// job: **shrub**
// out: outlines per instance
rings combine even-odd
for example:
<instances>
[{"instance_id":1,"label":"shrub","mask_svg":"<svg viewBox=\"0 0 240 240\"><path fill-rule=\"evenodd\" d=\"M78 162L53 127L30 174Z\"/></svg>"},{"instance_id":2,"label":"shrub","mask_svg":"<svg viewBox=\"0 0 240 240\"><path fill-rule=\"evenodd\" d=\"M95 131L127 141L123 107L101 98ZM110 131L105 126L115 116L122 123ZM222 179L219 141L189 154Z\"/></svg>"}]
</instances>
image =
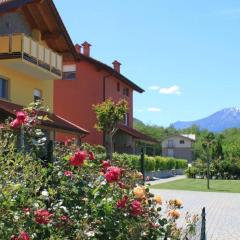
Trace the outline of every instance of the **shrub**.
<instances>
[{"instance_id":1,"label":"shrub","mask_svg":"<svg viewBox=\"0 0 240 240\"><path fill-rule=\"evenodd\" d=\"M188 163L187 160L180 159L176 159L176 169L186 169L188 167Z\"/></svg>"},{"instance_id":2,"label":"shrub","mask_svg":"<svg viewBox=\"0 0 240 240\"><path fill-rule=\"evenodd\" d=\"M178 228L176 223L180 213L181 204L177 200L169 201L166 207L166 214L161 212L160 204L162 204L161 197L155 197L149 191L148 187L138 184L142 177L137 170L128 169L128 162L125 167L120 167L113 161L111 167L109 162L92 158L93 154L83 150L79 151L75 144L60 145L56 144L54 152L54 162L47 164L36 157L35 148L23 148L19 151L16 146L17 135L7 125L5 130L1 132L3 141L0 142L0 166L0 239L19 239L56 240L60 239L89 240L106 240L114 239L123 240L128 239L139 240L164 238L165 239L188 239L198 219L195 215L189 222L189 217L185 228ZM121 155L121 161L124 165L129 158L125 155ZM26 129L24 124L20 127ZM155 162L151 158L149 162Z\"/></svg>"},{"instance_id":3,"label":"shrub","mask_svg":"<svg viewBox=\"0 0 240 240\"><path fill-rule=\"evenodd\" d=\"M145 155L144 164L145 162L145 170L148 171L170 170L175 169L186 169L188 164L186 160L182 159L178 159L166 157L156 156L157 157L152 157ZM140 169L140 156L136 155L122 154L114 153L113 156L113 160L117 162L120 166L127 166L133 169L141 170Z\"/></svg>"}]
</instances>

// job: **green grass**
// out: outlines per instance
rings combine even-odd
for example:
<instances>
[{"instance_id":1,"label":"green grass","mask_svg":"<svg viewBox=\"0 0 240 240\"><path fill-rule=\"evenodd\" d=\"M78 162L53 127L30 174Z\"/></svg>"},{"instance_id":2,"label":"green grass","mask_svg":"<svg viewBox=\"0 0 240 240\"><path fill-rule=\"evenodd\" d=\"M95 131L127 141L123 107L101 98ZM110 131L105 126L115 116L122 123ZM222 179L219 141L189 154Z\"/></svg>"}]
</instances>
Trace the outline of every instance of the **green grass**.
<instances>
[{"instance_id":1,"label":"green grass","mask_svg":"<svg viewBox=\"0 0 240 240\"><path fill-rule=\"evenodd\" d=\"M207 180L205 179L191 179L187 178L189 179L183 179L170 182L166 183L156 184L158 185L152 185L151 188L156 189L167 189L182 190L195 191L216 192L240 193L240 180L210 180L210 190L207 189Z\"/></svg>"}]
</instances>

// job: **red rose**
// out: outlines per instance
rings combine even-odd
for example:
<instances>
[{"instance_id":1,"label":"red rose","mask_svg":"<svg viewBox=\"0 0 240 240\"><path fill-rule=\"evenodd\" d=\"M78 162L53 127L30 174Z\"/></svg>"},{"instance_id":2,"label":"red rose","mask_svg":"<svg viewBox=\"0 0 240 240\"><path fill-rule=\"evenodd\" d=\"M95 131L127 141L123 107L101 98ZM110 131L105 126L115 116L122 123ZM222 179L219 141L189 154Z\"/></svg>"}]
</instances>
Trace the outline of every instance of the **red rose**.
<instances>
[{"instance_id":1,"label":"red rose","mask_svg":"<svg viewBox=\"0 0 240 240\"><path fill-rule=\"evenodd\" d=\"M30 208L24 208L23 210L26 215L29 215L30 213Z\"/></svg>"},{"instance_id":2,"label":"red rose","mask_svg":"<svg viewBox=\"0 0 240 240\"><path fill-rule=\"evenodd\" d=\"M22 231L18 237L17 236L13 236L12 235L11 240L30 240L30 238L28 234L26 232Z\"/></svg>"},{"instance_id":3,"label":"red rose","mask_svg":"<svg viewBox=\"0 0 240 240\"><path fill-rule=\"evenodd\" d=\"M69 217L67 216L61 216L60 219L61 221L65 222L69 220Z\"/></svg>"},{"instance_id":4,"label":"red rose","mask_svg":"<svg viewBox=\"0 0 240 240\"><path fill-rule=\"evenodd\" d=\"M118 200L117 205L118 208L125 208L126 206L126 205L128 198L129 197L125 196L122 198L124 199Z\"/></svg>"},{"instance_id":5,"label":"red rose","mask_svg":"<svg viewBox=\"0 0 240 240\"><path fill-rule=\"evenodd\" d=\"M88 153L89 157L89 160L94 160L95 158L94 153L92 151Z\"/></svg>"},{"instance_id":6,"label":"red rose","mask_svg":"<svg viewBox=\"0 0 240 240\"><path fill-rule=\"evenodd\" d=\"M75 166L81 166L84 162L84 161L86 158L86 152L84 151L77 151L70 159L70 165Z\"/></svg>"},{"instance_id":7,"label":"red rose","mask_svg":"<svg viewBox=\"0 0 240 240\"><path fill-rule=\"evenodd\" d=\"M18 237L18 240L30 240L30 238L28 234L26 232L22 231Z\"/></svg>"},{"instance_id":8,"label":"red rose","mask_svg":"<svg viewBox=\"0 0 240 240\"><path fill-rule=\"evenodd\" d=\"M18 119L14 119L10 124L11 127L13 128L17 128L21 126L21 124L19 120Z\"/></svg>"},{"instance_id":9,"label":"red rose","mask_svg":"<svg viewBox=\"0 0 240 240\"><path fill-rule=\"evenodd\" d=\"M51 223L51 218L53 214L52 214L47 210L38 210L36 211L35 212L35 221L40 224L45 224L45 225L49 223L50 221Z\"/></svg>"},{"instance_id":10,"label":"red rose","mask_svg":"<svg viewBox=\"0 0 240 240\"><path fill-rule=\"evenodd\" d=\"M131 204L131 215L134 216L138 216L142 213L142 209L141 202L137 201L139 200L134 200Z\"/></svg>"},{"instance_id":11,"label":"red rose","mask_svg":"<svg viewBox=\"0 0 240 240\"><path fill-rule=\"evenodd\" d=\"M104 176L105 176L106 181L109 183L115 182L119 180L121 173L121 169L117 167L111 167L107 168L107 171Z\"/></svg>"},{"instance_id":12,"label":"red rose","mask_svg":"<svg viewBox=\"0 0 240 240\"><path fill-rule=\"evenodd\" d=\"M102 160L102 165L104 169L105 170L111 166L109 161L105 160L103 162Z\"/></svg>"},{"instance_id":13,"label":"red rose","mask_svg":"<svg viewBox=\"0 0 240 240\"><path fill-rule=\"evenodd\" d=\"M10 124L11 127L16 128L20 127L20 126L28 121L28 117L26 113L22 111L20 111L16 113L16 119L13 120Z\"/></svg>"},{"instance_id":14,"label":"red rose","mask_svg":"<svg viewBox=\"0 0 240 240\"><path fill-rule=\"evenodd\" d=\"M64 171L64 175L67 177L72 177L73 176L73 172L69 171Z\"/></svg>"}]
</instances>

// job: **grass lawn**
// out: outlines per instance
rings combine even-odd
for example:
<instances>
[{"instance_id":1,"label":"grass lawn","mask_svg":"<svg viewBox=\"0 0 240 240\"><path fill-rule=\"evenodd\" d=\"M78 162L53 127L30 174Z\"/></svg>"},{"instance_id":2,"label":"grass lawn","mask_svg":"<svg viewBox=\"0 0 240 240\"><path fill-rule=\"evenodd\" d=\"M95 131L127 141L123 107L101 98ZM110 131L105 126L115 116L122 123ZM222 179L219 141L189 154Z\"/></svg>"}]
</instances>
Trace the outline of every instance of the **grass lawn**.
<instances>
[{"instance_id":1,"label":"grass lawn","mask_svg":"<svg viewBox=\"0 0 240 240\"><path fill-rule=\"evenodd\" d=\"M206 191L215 192L223 192L240 193L240 180L210 180L210 190L207 190L207 180L205 179L192 179L186 178L188 179L183 179L165 183L158 184L156 185L152 185L151 188L156 189L171 189L180 190L199 191L203 191L208 192Z\"/></svg>"}]
</instances>

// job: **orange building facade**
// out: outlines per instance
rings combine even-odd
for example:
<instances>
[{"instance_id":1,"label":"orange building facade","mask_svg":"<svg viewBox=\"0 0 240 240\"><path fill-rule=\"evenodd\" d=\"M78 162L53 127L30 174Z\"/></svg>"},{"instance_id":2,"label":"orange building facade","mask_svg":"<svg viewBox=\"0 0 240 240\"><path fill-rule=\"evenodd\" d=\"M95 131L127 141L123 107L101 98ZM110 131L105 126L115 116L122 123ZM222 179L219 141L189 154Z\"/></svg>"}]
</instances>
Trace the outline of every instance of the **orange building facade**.
<instances>
[{"instance_id":1,"label":"orange building facade","mask_svg":"<svg viewBox=\"0 0 240 240\"><path fill-rule=\"evenodd\" d=\"M119 127L119 129L115 135L113 140L114 144L114 151L122 152L135 153L136 141L154 142L154 140L140 133L133 129L133 90L142 93L144 90L128 79L121 74L120 69L121 64L117 61L113 61L113 68L95 59L90 56L90 49L91 45L86 42L81 45L75 45L79 60L70 62L64 65L63 69L64 69L63 79L54 83L54 111L61 116L78 125L82 126L90 132L82 141L92 144L97 144L104 145L104 134L99 132L93 127L96 123L96 115L93 109L93 105L100 103L109 98L116 102L124 98L128 103L128 112L125 117L124 121ZM60 140L65 140L68 136L60 134L58 136Z\"/></svg>"}]
</instances>

